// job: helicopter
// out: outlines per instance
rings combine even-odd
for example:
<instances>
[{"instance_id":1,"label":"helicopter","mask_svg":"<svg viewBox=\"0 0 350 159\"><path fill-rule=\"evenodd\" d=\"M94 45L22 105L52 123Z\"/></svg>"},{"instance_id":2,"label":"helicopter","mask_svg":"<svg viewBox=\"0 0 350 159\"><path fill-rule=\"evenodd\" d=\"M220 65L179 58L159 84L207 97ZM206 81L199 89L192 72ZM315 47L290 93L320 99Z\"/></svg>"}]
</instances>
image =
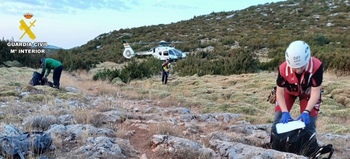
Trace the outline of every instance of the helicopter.
<instances>
[{"instance_id":1,"label":"helicopter","mask_svg":"<svg viewBox=\"0 0 350 159\"><path fill-rule=\"evenodd\" d=\"M186 57L186 54L181 51L177 49L173 46L168 45L169 43L163 40L161 41L160 41L158 46L154 47L147 51L135 52L133 50L130 45L130 44L125 41L123 41L124 50L123 52L123 56L128 59L129 59L135 56L135 55L142 56L152 55L153 57L162 61L164 61L168 59L171 61L175 61L179 59L182 59Z\"/></svg>"}]
</instances>

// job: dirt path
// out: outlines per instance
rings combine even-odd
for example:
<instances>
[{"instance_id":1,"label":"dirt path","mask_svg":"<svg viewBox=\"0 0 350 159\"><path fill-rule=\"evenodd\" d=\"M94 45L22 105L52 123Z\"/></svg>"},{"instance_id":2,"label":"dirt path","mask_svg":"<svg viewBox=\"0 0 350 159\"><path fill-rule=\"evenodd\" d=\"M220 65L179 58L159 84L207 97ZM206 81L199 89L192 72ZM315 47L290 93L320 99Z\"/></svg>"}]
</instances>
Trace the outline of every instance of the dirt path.
<instances>
[{"instance_id":1,"label":"dirt path","mask_svg":"<svg viewBox=\"0 0 350 159\"><path fill-rule=\"evenodd\" d=\"M140 152L140 156L141 155L145 154L146 155L148 159L162 159L162 157L160 157L154 152L152 150L150 146L150 139L151 139L153 134L150 133L150 131L143 129L141 129L135 126L129 126L128 129L130 130L134 130L135 132L136 133L132 135L129 140L131 144L132 145L133 145L136 150Z\"/></svg>"}]
</instances>

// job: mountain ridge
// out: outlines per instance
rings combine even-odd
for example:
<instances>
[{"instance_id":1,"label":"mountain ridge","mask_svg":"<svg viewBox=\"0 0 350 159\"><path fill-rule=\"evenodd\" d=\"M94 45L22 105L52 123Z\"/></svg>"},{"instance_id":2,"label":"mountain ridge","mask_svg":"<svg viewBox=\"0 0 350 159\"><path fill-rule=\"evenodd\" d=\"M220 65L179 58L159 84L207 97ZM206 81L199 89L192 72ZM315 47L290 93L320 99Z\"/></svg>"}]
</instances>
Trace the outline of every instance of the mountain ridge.
<instances>
[{"instance_id":1,"label":"mountain ridge","mask_svg":"<svg viewBox=\"0 0 350 159\"><path fill-rule=\"evenodd\" d=\"M44 47L44 48L49 49L54 49L58 50L59 49L64 49L61 47L59 47L55 45L50 45L49 43L49 45Z\"/></svg>"},{"instance_id":2,"label":"mountain ridge","mask_svg":"<svg viewBox=\"0 0 350 159\"><path fill-rule=\"evenodd\" d=\"M330 1L315 0L311 1L297 0L284 1L253 6L240 10L225 12L213 12L207 15L195 16L190 19L172 23L121 29L100 34L96 38L89 40L86 44L70 49L66 52L76 55L78 54L91 63L98 63L106 61L120 63L128 61L122 55L123 48L122 41L125 40L131 43L158 42L162 40L169 41L183 41L184 43L176 44L177 48L185 52L196 52L199 48L214 47L212 54L219 55L227 55L238 43L241 48L247 48L254 52L258 52L262 49L268 48L268 52L265 57L279 61L281 60L281 55L289 43L294 40L304 40L311 46L313 55L318 56L327 56L326 52L340 53L345 52L349 52L350 37L345 34L350 30L349 24L350 16L350 5L348 1L344 0ZM145 51L152 47L151 45L133 45L134 51ZM57 56L57 57L65 60L63 57Z\"/></svg>"},{"instance_id":3,"label":"mountain ridge","mask_svg":"<svg viewBox=\"0 0 350 159\"><path fill-rule=\"evenodd\" d=\"M176 48L184 52L188 52L188 58L177 63L188 68L195 68L194 63L202 63L208 65L218 65L212 62L221 63L220 68L232 68L239 69L232 72L220 72L219 74L229 74L246 71L238 70L246 66L232 66L233 62L227 59L243 58L246 54L248 59L257 59L258 61L247 65L253 64L258 66L248 72L252 73L262 70L275 70L278 64L284 61L284 52L289 43L295 40L304 40L310 45L312 55L320 59L324 64L324 69L328 71L336 71L341 72L339 75L350 73L350 55L350 38L348 34L350 23L350 3L346 0L314 0L310 1L300 0L289 0L279 2L256 5L240 10L225 12L214 12L205 15L195 16L190 19L172 23L121 29L100 34L83 45L69 49L63 49L55 50L46 56L54 57L66 64L65 68L71 70L84 69L88 70L95 67L98 63L108 61L120 64L131 61L123 57L122 53L124 48L122 44L124 40L130 43L135 51L145 51L150 49L154 45L139 43L156 42L163 40L170 42L174 41L183 43L176 44ZM25 66L33 67L32 60L36 61L38 57L29 57L32 55L22 55L8 54L8 48L6 48L6 40L1 43L4 47L0 53L4 58L0 59L0 63L10 60L16 59ZM212 74L210 70L205 70L211 67L189 71L192 73L188 75L198 74L200 70L204 70L203 74Z\"/></svg>"}]
</instances>

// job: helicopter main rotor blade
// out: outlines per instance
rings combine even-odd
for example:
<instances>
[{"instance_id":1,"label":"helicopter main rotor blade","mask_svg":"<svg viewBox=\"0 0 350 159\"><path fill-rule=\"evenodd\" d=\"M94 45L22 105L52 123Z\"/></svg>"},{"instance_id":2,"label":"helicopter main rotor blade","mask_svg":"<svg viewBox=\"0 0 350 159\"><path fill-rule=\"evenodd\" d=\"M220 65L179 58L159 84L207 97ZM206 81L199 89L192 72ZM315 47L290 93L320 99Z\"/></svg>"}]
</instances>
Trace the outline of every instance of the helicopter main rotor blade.
<instances>
[{"instance_id":1,"label":"helicopter main rotor blade","mask_svg":"<svg viewBox=\"0 0 350 159\"><path fill-rule=\"evenodd\" d=\"M187 43L183 41L173 41L169 42L165 41L157 42L145 42L139 41L141 42L133 42L128 44L135 45L141 45L156 44L163 44L161 43L166 44L172 44Z\"/></svg>"}]
</instances>

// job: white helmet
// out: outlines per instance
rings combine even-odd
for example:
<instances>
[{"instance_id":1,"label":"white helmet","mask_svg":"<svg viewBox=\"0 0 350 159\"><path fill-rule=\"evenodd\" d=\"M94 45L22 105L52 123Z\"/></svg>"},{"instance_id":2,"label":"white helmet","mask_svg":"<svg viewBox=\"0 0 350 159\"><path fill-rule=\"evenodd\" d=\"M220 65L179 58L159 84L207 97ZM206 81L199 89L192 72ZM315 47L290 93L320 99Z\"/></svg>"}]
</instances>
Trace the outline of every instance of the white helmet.
<instances>
[{"instance_id":1,"label":"white helmet","mask_svg":"<svg viewBox=\"0 0 350 159\"><path fill-rule=\"evenodd\" d=\"M294 68L299 68L305 66L309 61L311 57L310 48L308 44L306 42L302 41L295 41L291 43L286 50L285 55L286 61L289 67Z\"/></svg>"}]
</instances>

